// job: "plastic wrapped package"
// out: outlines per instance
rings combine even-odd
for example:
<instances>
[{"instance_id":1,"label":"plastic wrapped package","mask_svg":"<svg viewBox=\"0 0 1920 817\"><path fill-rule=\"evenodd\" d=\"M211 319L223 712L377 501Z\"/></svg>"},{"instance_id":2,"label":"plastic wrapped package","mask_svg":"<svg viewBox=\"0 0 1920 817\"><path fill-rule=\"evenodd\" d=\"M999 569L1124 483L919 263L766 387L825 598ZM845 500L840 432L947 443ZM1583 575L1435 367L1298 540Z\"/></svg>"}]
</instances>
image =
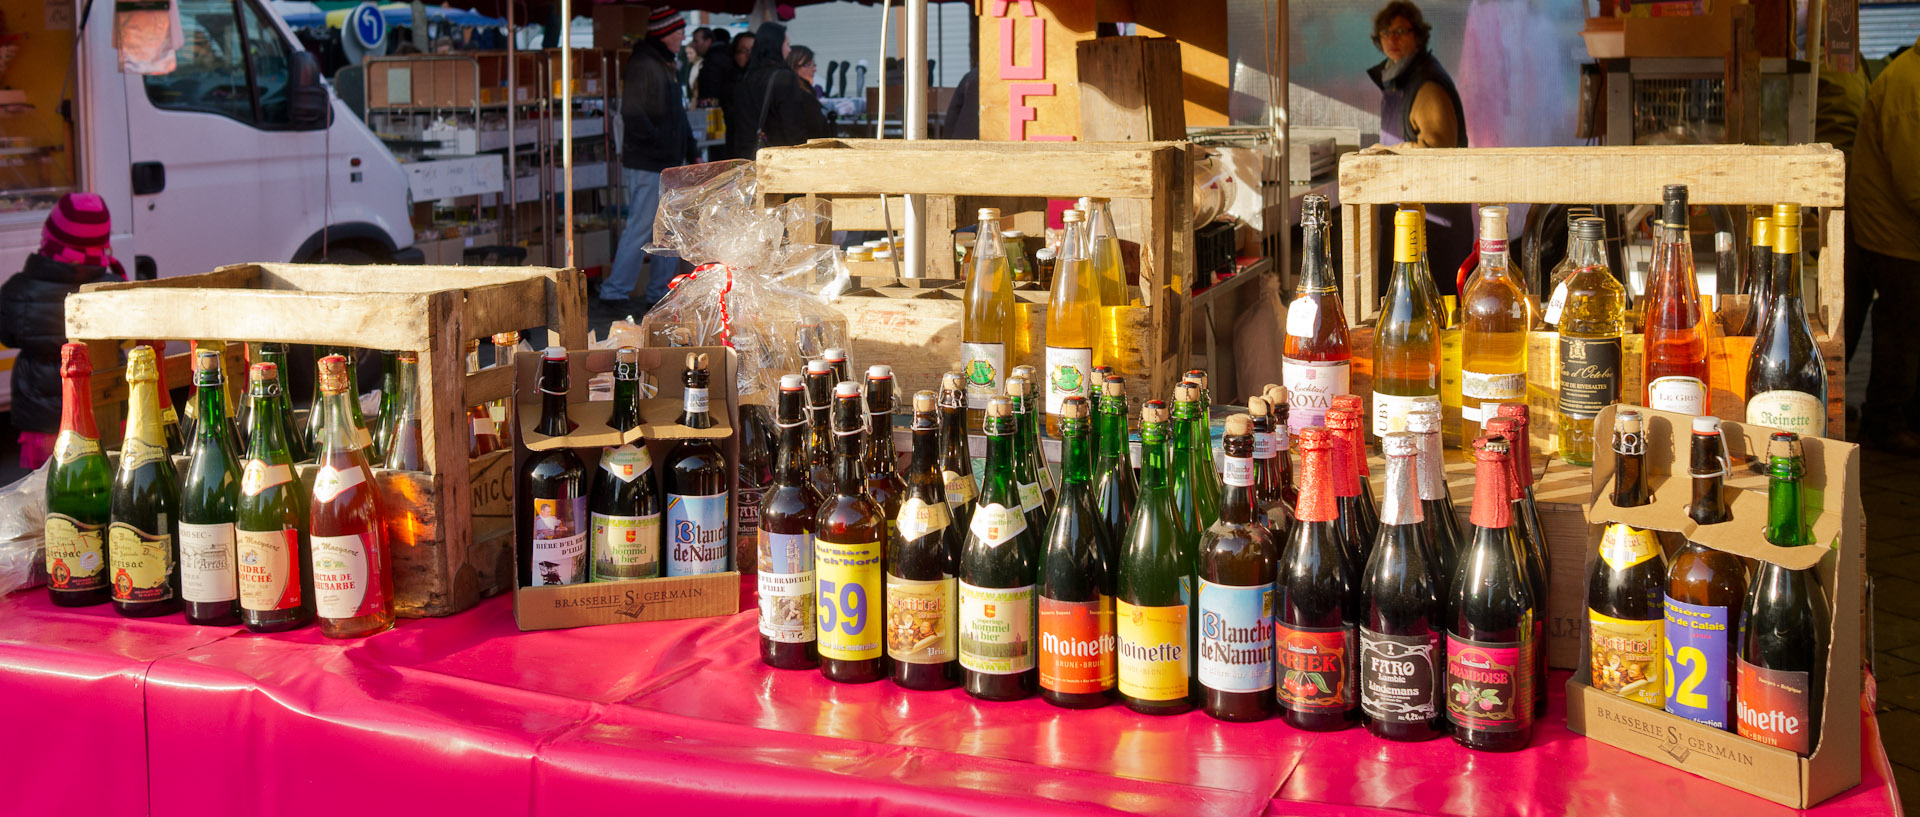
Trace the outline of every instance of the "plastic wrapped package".
<instances>
[{"instance_id":1,"label":"plastic wrapped package","mask_svg":"<svg viewBox=\"0 0 1920 817\"><path fill-rule=\"evenodd\" d=\"M840 249L814 240L831 226L828 203L819 199L797 199L770 209L758 206L756 168L752 162L737 160L674 168L664 172L654 255L681 257L695 263L695 272L682 278L642 320L641 333L647 346L662 347L729 345L740 355L737 383L743 402L769 405L780 375L801 371L807 359L819 356L826 348L849 345L845 319L828 304L848 288L850 281Z\"/></svg>"},{"instance_id":2,"label":"plastic wrapped package","mask_svg":"<svg viewBox=\"0 0 1920 817\"><path fill-rule=\"evenodd\" d=\"M46 581L44 550L44 527L46 500L46 482L50 466L44 464L25 477L0 489L0 596L19 589L44 585Z\"/></svg>"}]
</instances>

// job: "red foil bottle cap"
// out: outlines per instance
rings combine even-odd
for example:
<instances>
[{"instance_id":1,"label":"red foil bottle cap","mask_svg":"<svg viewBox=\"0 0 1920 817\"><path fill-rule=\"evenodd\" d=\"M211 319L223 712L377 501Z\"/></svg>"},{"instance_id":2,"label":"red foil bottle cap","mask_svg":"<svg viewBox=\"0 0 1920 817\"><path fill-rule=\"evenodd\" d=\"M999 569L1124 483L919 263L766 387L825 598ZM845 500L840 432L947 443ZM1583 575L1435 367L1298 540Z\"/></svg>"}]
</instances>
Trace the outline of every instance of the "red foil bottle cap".
<instances>
[{"instance_id":1,"label":"red foil bottle cap","mask_svg":"<svg viewBox=\"0 0 1920 817\"><path fill-rule=\"evenodd\" d=\"M1509 441L1524 440L1524 424L1517 418L1510 416L1496 416L1485 423L1484 429L1489 436L1497 436ZM1509 492L1513 499L1523 498L1525 485L1522 473L1522 458L1516 453L1523 447L1509 442L1509 450L1507 460L1509 467Z\"/></svg>"},{"instance_id":2,"label":"red foil bottle cap","mask_svg":"<svg viewBox=\"0 0 1920 817\"><path fill-rule=\"evenodd\" d=\"M1507 437L1512 442L1511 453L1516 461L1516 472L1519 483L1519 488L1523 490L1533 484L1533 471L1531 461L1530 425L1530 407L1523 403L1505 403L1497 406L1496 413L1498 417L1512 418L1518 422L1516 433Z\"/></svg>"},{"instance_id":3,"label":"red foil bottle cap","mask_svg":"<svg viewBox=\"0 0 1920 817\"><path fill-rule=\"evenodd\" d=\"M1323 427L1314 426L1301 429L1295 436L1297 446L1301 453L1299 473L1299 496L1295 518L1307 522L1336 522L1338 515L1332 482L1336 459L1331 431Z\"/></svg>"},{"instance_id":4,"label":"red foil bottle cap","mask_svg":"<svg viewBox=\"0 0 1920 817\"><path fill-rule=\"evenodd\" d=\"M1492 529L1508 528L1511 524L1511 501L1509 451L1506 439L1500 436L1487 436L1472 441L1473 455L1476 462L1476 478L1474 500L1471 511L1471 521L1475 526Z\"/></svg>"},{"instance_id":5,"label":"red foil bottle cap","mask_svg":"<svg viewBox=\"0 0 1920 817\"><path fill-rule=\"evenodd\" d=\"M1332 474L1335 494L1339 497L1352 497L1360 495L1358 461L1364 456L1361 420L1357 412L1344 408L1333 408L1326 413L1325 421L1331 435L1333 454Z\"/></svg>"},{"instance_id":6,"label":"red foil bottle cap","mask_svg":"<svg viewBox=\"0 0 1920 817\"><path fill-rule=\"evenodd\" d=\"M91 375L92 370L88 348L85 343L70 342L62 345L61 350L61 376L66 378L87 377Z\"/></svg>"}]
</instances>

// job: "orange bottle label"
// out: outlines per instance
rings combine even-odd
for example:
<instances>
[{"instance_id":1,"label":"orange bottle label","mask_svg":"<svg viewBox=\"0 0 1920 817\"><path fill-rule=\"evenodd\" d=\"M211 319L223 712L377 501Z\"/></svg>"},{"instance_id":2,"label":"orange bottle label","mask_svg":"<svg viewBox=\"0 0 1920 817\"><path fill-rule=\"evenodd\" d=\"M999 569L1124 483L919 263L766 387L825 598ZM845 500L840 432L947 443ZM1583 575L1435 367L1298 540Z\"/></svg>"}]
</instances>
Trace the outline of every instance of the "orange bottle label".
<instances>
[{"instance_id":1,"label":"orange bottle label","mask_svg":"<svg viewBox=\"0 0 1920 817\"><path fill-rule=\"evenodd\" d=\"M1038 602L1040 644L1039 663L1040 683L1043 688L1062 693L1077 694L1103 692L1115 685L1116 666L1115 649L1116 645L1112 597L1102 596L1098 601L1082 602L1057 601L1041 596Z\"/></svg>"}]
</instances>

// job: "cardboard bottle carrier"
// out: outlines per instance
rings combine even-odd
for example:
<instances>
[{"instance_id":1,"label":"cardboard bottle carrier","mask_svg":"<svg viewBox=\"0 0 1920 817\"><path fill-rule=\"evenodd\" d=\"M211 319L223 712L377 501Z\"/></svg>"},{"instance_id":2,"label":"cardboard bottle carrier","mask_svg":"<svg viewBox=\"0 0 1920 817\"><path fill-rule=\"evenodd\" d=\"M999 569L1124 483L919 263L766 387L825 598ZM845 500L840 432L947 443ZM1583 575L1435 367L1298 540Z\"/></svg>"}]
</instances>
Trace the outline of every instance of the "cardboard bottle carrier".
<instances>
[{"instance_id":1,"label":"cardboard bottle carrier","mask_svg":"<svg viewBox=\"0 0 1920 817\"><path fill-rule=\"evenodd\" d=\"M1806 809L1860 782L1860 703L1862 691L1861 629L1865 524L1858 496L1859 446L1824 438L1803 437L1803 501L1814 544L1791 548L1775 547L1764 538L1767 509L1766 481L1746 471L1744 464L1765 456L1771 428L1727 421L1720 426L1733 465L1724 490L1733 519L1727 523L1701 526L1686 516L1692 489L1688 472L1692 417L1637 407L1645 421L1645 466L1651 497L1649 505L1622 509L1610 501L1617 459L1608 446L1597 445L1588 518L1595 526L1618 522L1641 528L1676 532L1718 550L1795 569L1813 568L1829 610L1828 650L1819 730L1811 757L1767 745L1592 688L1589 645L1583 638L1581 659L1567 687L1569 728L1591 738L1788 806ZM1596 429L1612 429L1614 416L1626 406L1606 408L1596 420ZM1598 557L1590 548L1588 564Z\"/></svg>"},{"instance_id":2,"label":"cardboard bottle carrier","mask_svg":"<svg viewBox=\"0 0 1920 817\"><path fill-rule=\"evenodd\" d=\"M734 507L738 460L738 394L733 385L737 361L733 350L725 347L638 348L645 384L659 388L655 396L639 399L643 425L621 433L610 426L611 400L589 401L589 382L594 375L613 371L617 350L569 350L568 415L574 429L562 438L538 433L543 401L537 385L543 354L523 354L516 357L514 398L519 444L514 447L514 475L522 474L534 452L571 447L586 466L581 491L587 491L604 448L644 440L658 481L674 443L687 438L719 440L727 462L729 544L734 570L697 576L584 583L564 586L517 587L513 596L516 625L524 631L604 624L730 615L740 611L740 557L743 551L751 557L754 542L740 542ZM708 355L713 428L695 429L678 424L684 386L682 381L689 353ZM530 503L514 503L516 543L521 531L529 529ZM663 502L666 485L659 481ZM669 534L662 526L663 544ZM515 548L516 567L521 549Z\"/></svg>"}]
</instances>

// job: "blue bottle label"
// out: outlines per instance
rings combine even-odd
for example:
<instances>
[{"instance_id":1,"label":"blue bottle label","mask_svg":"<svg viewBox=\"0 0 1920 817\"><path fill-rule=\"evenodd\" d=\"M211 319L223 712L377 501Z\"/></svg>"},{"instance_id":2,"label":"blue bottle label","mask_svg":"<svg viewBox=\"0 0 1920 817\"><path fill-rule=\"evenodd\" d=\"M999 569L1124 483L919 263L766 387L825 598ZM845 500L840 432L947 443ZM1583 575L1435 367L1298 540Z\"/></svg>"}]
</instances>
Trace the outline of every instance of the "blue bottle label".
<instances>
[{"instance_id":1,"label":"blue bottle label","mask_svg":"<svg viewBox=\"0 0 1920 817\"><path fill-rule=\"evenodd\" d=\"M1202 685L1221 692L1262 692L1274 688L1273 586L1236 586L1217 584L1203 579L1200 583L1199 603L1198 678Z\"/></svg>"},{"instance_id":2,"label":"blue bottle label","mask_svg":"<svg viewBox=\"0 0 1920 817\"><path fill-rule=\"evenodd\" d=\"M1730 610L1726 607L1689 604L1667 597L1664 604L1665 676L1665 711L1720 729L1731 729L1726 717L1732 676L1729 664Z\"/></svg>"},{"instance_id":3,"label":"blue bottle label","mask_svg":"<svg viewBox=\"0 0 1920 817\"><path fill-rule=\"evenodd\" d=\"M728 495L722 493L705 496L690 496L669 494L666 511L667 527L667 553L666 576L671 577L723 572L729 567Z\"/></svg>"}]
</instances>

